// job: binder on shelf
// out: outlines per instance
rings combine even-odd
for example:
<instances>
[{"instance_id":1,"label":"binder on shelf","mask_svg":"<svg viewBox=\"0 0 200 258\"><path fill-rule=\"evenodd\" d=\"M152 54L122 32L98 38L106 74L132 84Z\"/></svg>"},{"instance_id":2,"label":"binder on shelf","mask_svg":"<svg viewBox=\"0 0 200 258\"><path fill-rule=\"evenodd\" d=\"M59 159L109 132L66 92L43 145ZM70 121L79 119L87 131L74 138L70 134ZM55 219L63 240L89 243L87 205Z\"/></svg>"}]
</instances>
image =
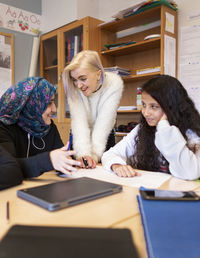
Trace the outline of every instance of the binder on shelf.
<instances>
[{"instance_id":1,"label":"binder on shelf","mask_svg":"<svg viewBox=\"0 0 200 258\"><path fill-rule=\"evenodd\" d=\"M109 50L119 48L125 46L131 45L136 43L136 41L129 41L127 42L118 43L110 44L105 44L104 46Z\"/></svg>"},{"instance_id":2,"label":"binder on shelf","mask_svg":"<svg viewBox=\"0 0 200 258\"><path fill-rule=\"evenodd\" d=\"M156 66L156 67L147 68L143 69L137 69L136 71L136 75L147 74L147 73L160 72L160 66Z\"/></svg>"},{"instance_id":3,"label":"binder on shelf","mask_svg":"<svg viewBox=\"0 0 200 258\"><path fill-rule=\"evenodd\" d=\"M139 194L137 198L142 219L143 224L148 255L149 258L169 258L188 258L199 257L200 255L200 202L196 201L169 201L151 200L147 200L143 199Z\"/></svg>"},{"instance_id":4,"label":"binder on shelf","mask_svg":"<svg viewBox=\"0 0 200 258\"><path fill-rule=\"evenodd\" d=\"M80 36L76 35L74 37L74 57L79 51L79 37Z\"/></svg>"},{"instance_id":5,"label":"binder on shelf","mask_svg":"<svg viewBox=\"0 0 200 258\"><path fill-rule=\"evenodd\" d=\"M69 36L67 39L67 61L69 64L70 60L71 46L71 41Z\"/></svg>"},{"instance_id":6,"label":"binder on shelf","mask_svg":"<svg viewBox=\"0 0 200 258\"><path fill-rule=\"evenodd\" d=\"M70 37L70 62L74 56L74 48L75 40L75 36L74 35Z\"/></svg>"}]
</instances>

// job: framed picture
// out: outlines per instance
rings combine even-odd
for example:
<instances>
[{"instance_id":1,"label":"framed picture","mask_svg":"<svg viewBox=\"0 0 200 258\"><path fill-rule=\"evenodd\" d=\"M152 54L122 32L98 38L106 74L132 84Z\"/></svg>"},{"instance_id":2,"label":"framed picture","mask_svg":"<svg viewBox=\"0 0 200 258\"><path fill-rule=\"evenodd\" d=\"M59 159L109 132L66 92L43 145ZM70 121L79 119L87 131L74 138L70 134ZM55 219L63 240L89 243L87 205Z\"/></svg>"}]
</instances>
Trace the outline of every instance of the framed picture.
<instances>
[{"instance_id":1,"label":"framed picture","mask_svg":"<svg viewBox=\"0 0 200 258\"><path fill-rule=\"evenodd\" d=\"M14 36L15 35L2 32L0 32L0 98L4 92L13 84L14 84Z\"/></svg>"}]
</instances>

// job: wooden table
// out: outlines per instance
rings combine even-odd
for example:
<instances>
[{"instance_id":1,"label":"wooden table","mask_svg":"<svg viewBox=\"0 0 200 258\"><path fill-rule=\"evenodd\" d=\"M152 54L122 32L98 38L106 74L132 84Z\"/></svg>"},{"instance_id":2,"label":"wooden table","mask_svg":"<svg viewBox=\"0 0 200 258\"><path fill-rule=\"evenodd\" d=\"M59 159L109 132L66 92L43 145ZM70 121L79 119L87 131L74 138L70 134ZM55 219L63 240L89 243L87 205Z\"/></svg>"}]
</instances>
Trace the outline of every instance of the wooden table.
<instances>
[{"instance_id":1,"label":"wooden table","mask_svg":"<svg viewBox=\"0 0 200 258\"><path fill-rule=\"evenodd\" d=\"M17 197L16 193L18 189L20 189L32 187L64 180L55 175L55 172L48 172L37 178L29 180L26 180L20 185L0 192L0 240L10 227L15 224L32 225L61 226L97 227L123 228L125 227L130 229L136 246L141 257L143 258L147 257L145 242L141 220L136 198L138 192L138 188L123 186L123 191L113 195L61 210L60 211L50 212L40 207ZM175 178L171 178L159 188L161 189L180 190L200 190L200 183L196 182L182 180ZM7 222L6 213L6 204L8 200L10 204L10 218Z\"/></svg>"}]
</instances>

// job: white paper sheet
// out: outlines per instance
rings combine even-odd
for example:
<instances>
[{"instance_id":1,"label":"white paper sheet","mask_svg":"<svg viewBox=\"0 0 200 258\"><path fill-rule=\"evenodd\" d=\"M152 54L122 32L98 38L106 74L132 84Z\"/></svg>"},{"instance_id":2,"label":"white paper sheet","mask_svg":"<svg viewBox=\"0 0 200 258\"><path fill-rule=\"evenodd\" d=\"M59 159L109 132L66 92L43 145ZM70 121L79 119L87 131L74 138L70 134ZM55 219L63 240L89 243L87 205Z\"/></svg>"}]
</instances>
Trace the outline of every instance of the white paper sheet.
<instances>
[{"instance_id":1,"label":"white paper sheet","mask_svg":"<svg viewBox=\"0 0 200 258\"><path fill-rule=\"evenodd\" d=\"M94 169L81 169L76 172L70 173L72 174L67 177L77 178L82 177L87 177L104 181L118 184L133 187L138 187L142 186L150 188L157 188L160 186L171 177L171 175L163 173L157 172L149 172L137 171L141 173L141 176L137 176L130 178L126 178L120 177L113 173L107 171L102 168L102 166L98 166Z\"/></svg>"},{"instance_id":2,"label":"white paper sheet","mask_svg":"<svg viewBox=\"0 0 200 258\"><path fill-rule=\"evenodd\" d=\"M164 38L164 74L167 74L172 76L175 77L176 73L176 39L167 35L165 35Z\"/></svg>"},{"instance_id":3,"label":"white paper sheet","mask_svg":"<svg viewBox=\"0 0 200 258\"><path fill-rule=\"evenodd\" d=\"M173 34L174 34L174 15L170 14L171 13L166 12L166 21L165 30Z\"/></svg>"},{"instance_id":4,"label":"white paper sheet","mask_svg":"<svg viewBox=\"0 0 200 258\"><path fill-rule=\"evenodd\" d=\"M200 103L199 99L200 93L200 72L199 74L200 68L200 52L199 48L200 42L200 23L195 25L181 28L181 43L180 56L179 75L179 79L188 92L189 95L193 100L197 109L200 113Z\"/></svg>"}]
</instances>

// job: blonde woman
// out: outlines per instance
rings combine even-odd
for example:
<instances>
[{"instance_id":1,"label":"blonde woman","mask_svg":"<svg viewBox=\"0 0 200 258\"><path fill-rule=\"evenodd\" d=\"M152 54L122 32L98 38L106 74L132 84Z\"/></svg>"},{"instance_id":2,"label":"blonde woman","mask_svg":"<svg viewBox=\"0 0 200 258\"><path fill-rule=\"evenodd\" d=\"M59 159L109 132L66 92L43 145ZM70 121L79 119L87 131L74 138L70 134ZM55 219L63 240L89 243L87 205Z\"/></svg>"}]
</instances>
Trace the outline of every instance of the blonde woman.
<instances>
[{"instance_id":1,"label":"blonde woman","mask_svg":"<svg viewBox=\"0 0 200 258\"><path fill-rule=\"evenodd\" d=\"M108 72L104 72L104 70L98 54L96 51L86 50L78 53L72 60L70 64L65 67L63 74L63 80L69 105L71 120L71 127L73 138L73 148L76 152L76 157L82 164L82 168L95 168L98 161L100 161L102 155L105 150L114 145L114 141L110 141L111 132L116 120L116 113L123 90L123 82L120 76L114 73Z\"/></svg>"}]
</instances>

